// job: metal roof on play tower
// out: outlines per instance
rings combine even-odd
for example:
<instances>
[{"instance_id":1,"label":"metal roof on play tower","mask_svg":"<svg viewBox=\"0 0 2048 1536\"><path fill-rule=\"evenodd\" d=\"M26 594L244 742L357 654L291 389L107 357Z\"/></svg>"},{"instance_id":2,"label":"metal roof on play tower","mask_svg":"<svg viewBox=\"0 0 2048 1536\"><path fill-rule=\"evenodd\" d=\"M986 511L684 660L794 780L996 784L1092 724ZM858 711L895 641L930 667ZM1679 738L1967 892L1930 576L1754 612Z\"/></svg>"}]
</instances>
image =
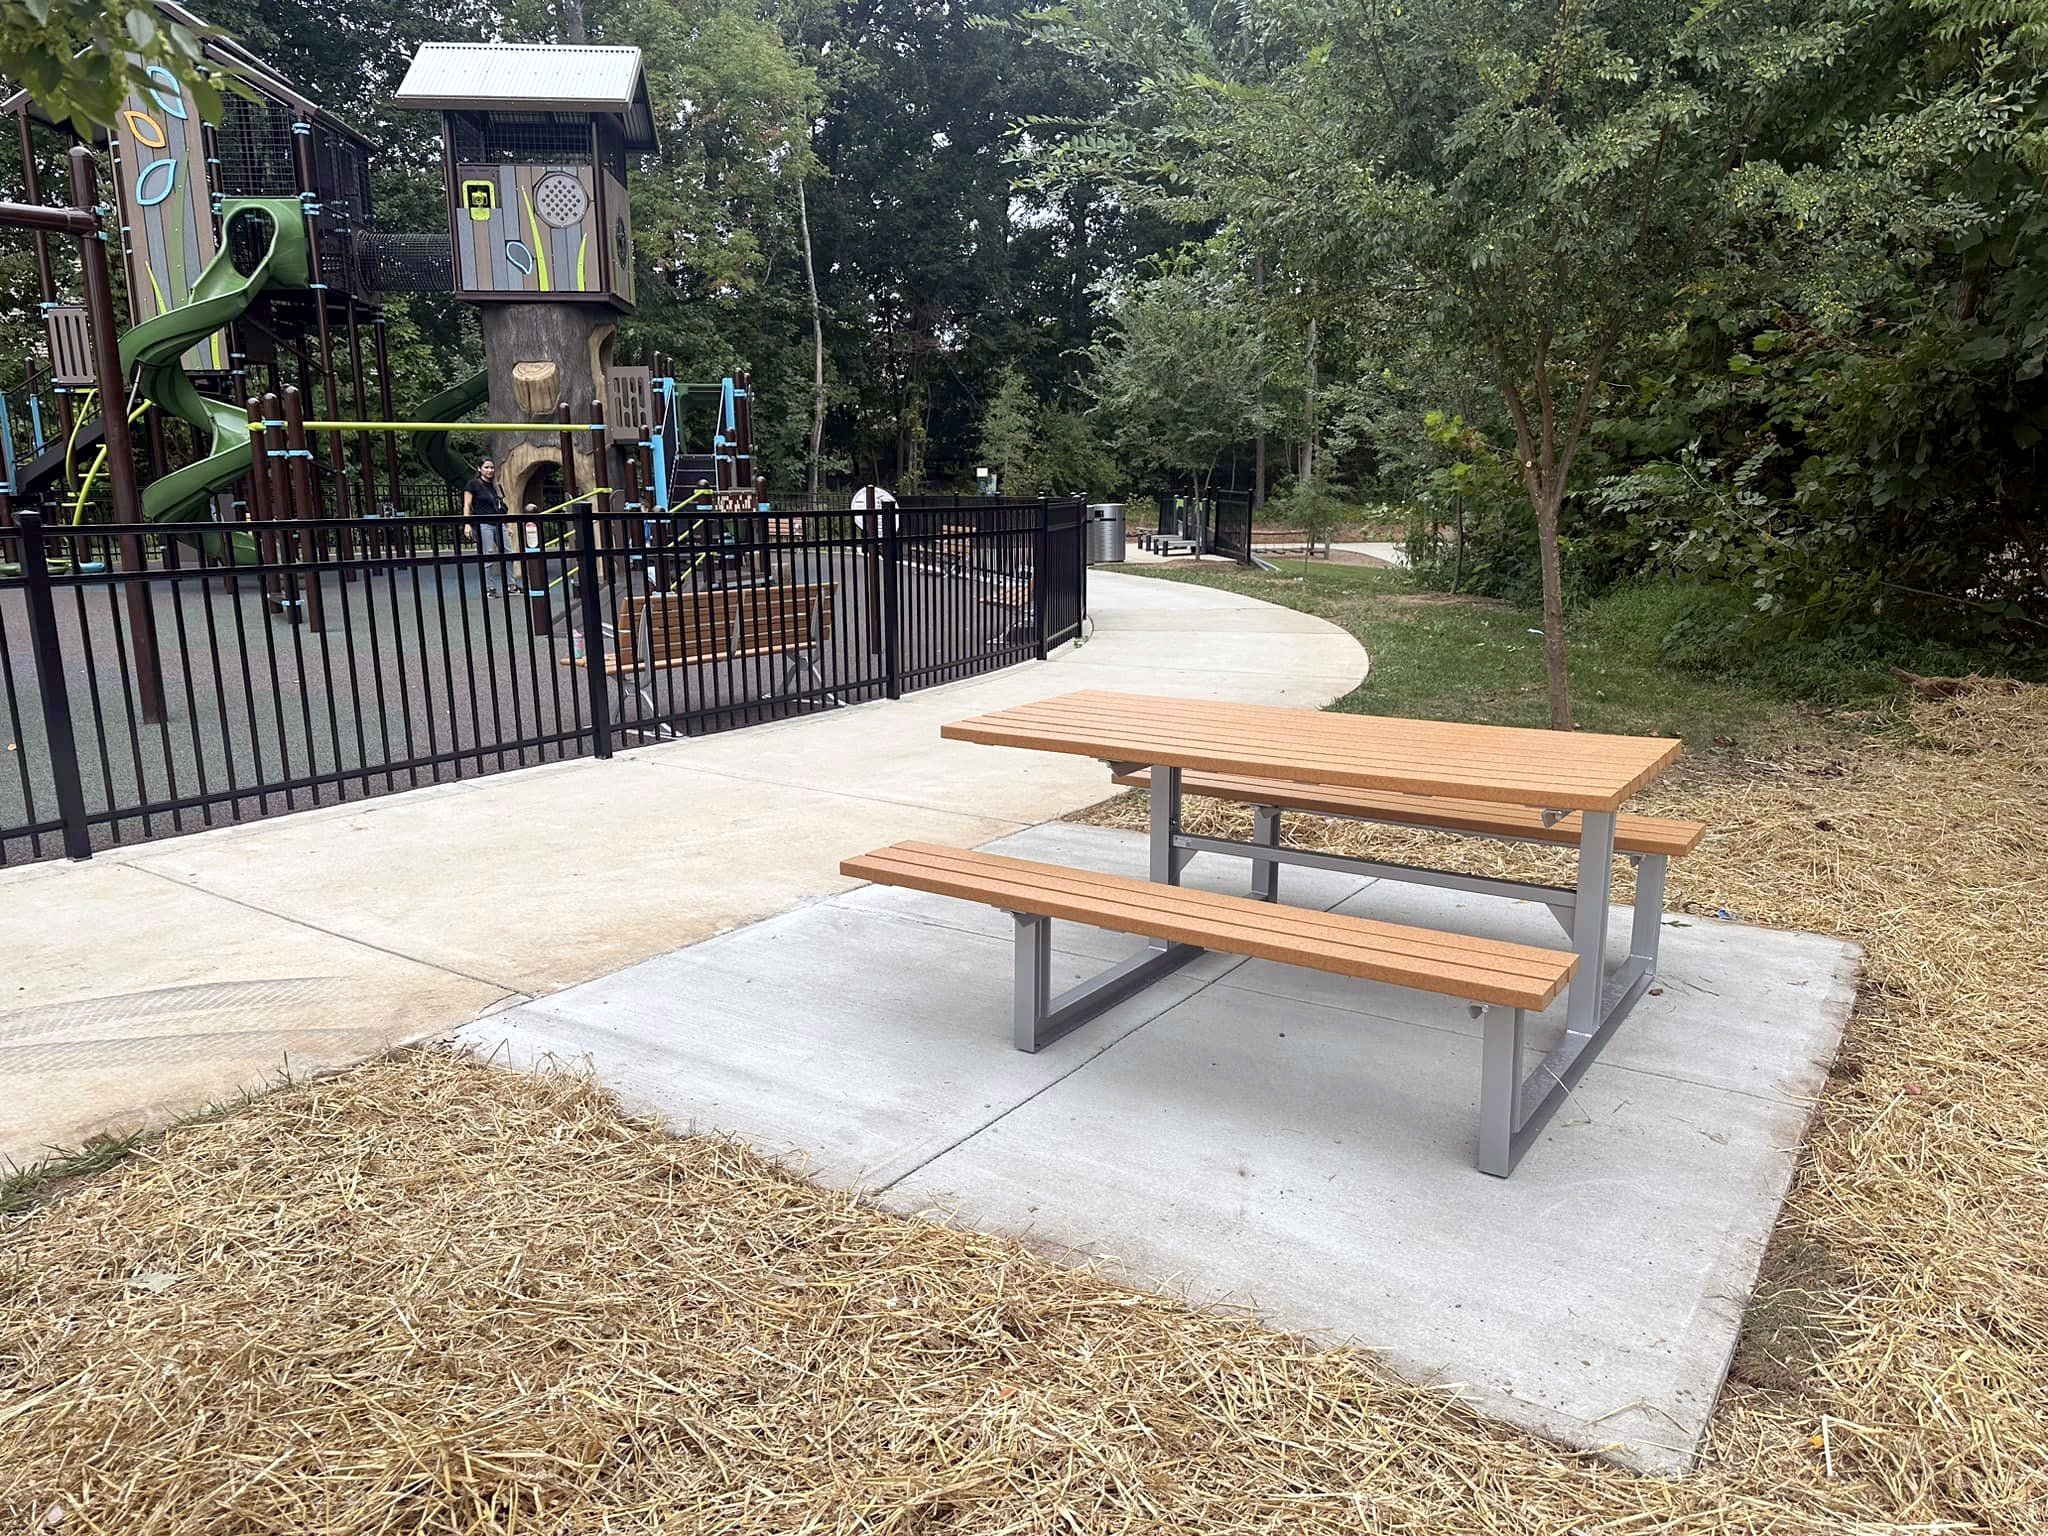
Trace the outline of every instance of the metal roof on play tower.
<instances>
[{"instance_id":1,"label":"metal roof on play tower","mask_svg":"<svg viewBox=\"0 0 2048 1536\"><path fill-rule=\"evenodd\" d=\"M627 46L477 43L426 43L419 48L394 98L400 106L456 112L493 111L540 111L604 113L618 117L626 149L639 154L657 148L650 104L638 47Z\"/></svg>"}]
</instances>

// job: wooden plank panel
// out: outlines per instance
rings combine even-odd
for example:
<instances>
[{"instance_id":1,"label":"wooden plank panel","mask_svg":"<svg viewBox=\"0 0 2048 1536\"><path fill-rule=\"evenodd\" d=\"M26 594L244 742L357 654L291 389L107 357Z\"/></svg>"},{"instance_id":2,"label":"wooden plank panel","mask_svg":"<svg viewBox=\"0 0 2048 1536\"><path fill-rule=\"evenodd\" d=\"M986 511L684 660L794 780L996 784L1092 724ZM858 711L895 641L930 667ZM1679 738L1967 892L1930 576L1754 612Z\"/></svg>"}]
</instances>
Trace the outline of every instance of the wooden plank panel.
<instances>
[{"instance_id":1,"label":"wooden plank panel","mask_svg":"<svg viewBox=\"0 0 2048 1536\"><path fill-rule=\"evenodd\" d=\"M1274 805L1283 809L1485 835L1508 836L1575 847L1580 839L1580 814L1575 812L1546 828L1540 809L1449 798L1312 786L1278 780L1193 773L1183 775L1183 793L1238 803ZM1621 813L1616 818L1617 852L1678 857L1693 851L1706 830L1700 822ZM1112 776L1113 783L1149 789L1150 769Z\"/></svg>"},{"instance_id":2,"label":"wooden plank panel","mask_svg":"<svg viewBox=\"0 0 2048 1536\"><path fill-rule=\"evenodd\" d=\"M842 862L842 874L1088 925L1399 985L1473 1001L1536 1009L1556 998L1577 965L1569 953L1272 904L929 844L902 843Z\"/></svg>"},{"instance_id":3,"label":"wooden plank panel","mask_svg":"<svg viewBox=\"0 0 2048 1536\"><path fill-rule=\"evenodd\" d=\"M1171 765L1205 772L1568 810L1616 810L1624 799L1668 768L1681 749L1675 740L1483 726L1084 691L943 726L946 739L1101 757L1107 760Z\"/></svg>"}]
</instances>

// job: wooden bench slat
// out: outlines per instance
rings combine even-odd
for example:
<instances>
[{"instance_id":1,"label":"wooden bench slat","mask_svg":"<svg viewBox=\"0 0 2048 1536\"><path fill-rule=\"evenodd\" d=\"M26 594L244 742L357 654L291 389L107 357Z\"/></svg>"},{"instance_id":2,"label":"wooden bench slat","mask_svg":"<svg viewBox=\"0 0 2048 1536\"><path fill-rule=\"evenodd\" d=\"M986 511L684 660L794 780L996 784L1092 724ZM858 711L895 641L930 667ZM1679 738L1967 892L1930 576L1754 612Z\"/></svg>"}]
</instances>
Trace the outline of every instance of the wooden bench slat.
<instances>
[{"instance_id":1,"label":"wooden bench slat","mask_svg":"<svg viewBox=\"0 0 2048 1536\"><path fill-rule=\"evenodd\" d=\"M1434 957L1490 965L1498 956L1499 942L1441 930L1424 929L1308 909L1254 902L1256 926L1314 940L1333 933L1348 934L1350 923L1366 922L1388 943ZM1242 902L1238 897L1070 867L1045 865L1060 872L1065 885L1137 911L1180 911L1191 902L1226 908ZM926 844L905 843L887 850L900 864L951 869L959 867L958 854L972 860L1006 857ZM1539 957L1546 967L1555 951L1535 946L1509 946L1525 955Z\"/></svg>"},{"instance_id":2,"label":"wooden bench slat","mask_svg":"<svg viewBox=\"0 0 2048 1536\"><path fill-rule=\"evenodd\" d=\"M1244 776L1183 773L1182 793L1238 803L1277 806L1281 809L1485 835L1506 836L1575 847L1580 839L1580 813L1574 812L1546 828L1540 809L1463 799L1319 786ZM1701 822L1620 813L1616 817L1616 849L1623 853L1680 857L1696 848L1706 829ZM1116 784L1149 789L1150 769L1111 776Z\"/></svg>"},{"instance_id":3,"label":"wooden bench slat","mask_svg":"<svg viewBox=\"0 0 2048 1536\"><path fill-rule=\"evenodd\" d=\"M1456 998L1533 1010L1549 1005L1577 967L1574 954L1446 933L977 852L909 841L843 861L843 875L991 905L1009 910L1403 986Z\"/></svg>"},{"instance_id":4,"label":"wooden bench slat","mask_svg":"<svg viewBox=\"0 0 2048 1536\"><path fill-rule=\"evenodd\" d=\"M747 659L810 649L830 638L836 589L833 583L812 583L790 587L724 588L684 593L653 593L623 598L619 604L613 654L602 661L602 670L609 675L665 670L708 662ZM564 665L588 665L586 658L567 658Z\"/></svg>"}]
</instances>

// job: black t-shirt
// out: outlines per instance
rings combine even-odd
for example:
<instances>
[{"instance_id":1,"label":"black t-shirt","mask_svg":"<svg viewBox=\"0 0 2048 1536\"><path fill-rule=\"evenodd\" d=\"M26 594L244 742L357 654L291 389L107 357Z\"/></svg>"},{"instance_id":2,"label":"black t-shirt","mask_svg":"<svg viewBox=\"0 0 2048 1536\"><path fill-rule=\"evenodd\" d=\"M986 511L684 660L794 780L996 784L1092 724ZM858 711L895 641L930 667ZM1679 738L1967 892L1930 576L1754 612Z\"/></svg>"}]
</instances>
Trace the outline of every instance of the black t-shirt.
<instances>
[{"instance_id":1,"label":"black t-shirt","mask_svg":"<svg viewBox=\"0 0 2048 1536\"><path fill-rule=\"evenodd\" d=\"M473 515L479 517L496 517L504 515L504 508L494 484L477 477L472 479L465 489L471 498Z\"/></svg>"}]
</instances>

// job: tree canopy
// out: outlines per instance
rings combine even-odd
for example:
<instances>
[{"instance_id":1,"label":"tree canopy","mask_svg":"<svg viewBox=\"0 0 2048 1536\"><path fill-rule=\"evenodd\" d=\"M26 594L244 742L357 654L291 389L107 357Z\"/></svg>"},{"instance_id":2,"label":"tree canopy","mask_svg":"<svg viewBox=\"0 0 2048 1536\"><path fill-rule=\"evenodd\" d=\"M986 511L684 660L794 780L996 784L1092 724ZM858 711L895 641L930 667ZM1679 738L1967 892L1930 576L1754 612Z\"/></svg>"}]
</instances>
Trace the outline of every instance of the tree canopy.
<instances>
[{"instance_id":1,"label":"tree canopy","mask_svg":"<svg viewBox=\"0 0 2048 1536\"><path fill-rule=\"evenodd\" d=\"M1369 507L1408 525L1419 574L1514 598L1543 598L1558 723L1568 718L1561 650L1569 605L1611 583L1652 574L1696 589L1688 639L1757 645L1796 629L1873 638L1905 626L2034 665L2048 634L2048 540L2038 488L2048 408L2048 274L2042 271L2048 0L1591 0L1242 0L457 0L434 10L366 0L340 11L269 0L219 0L204 11L382 146L375 184L382 223L423 230L442 218L431 115L394 110L389 94L416 44L431 37L628 41L643 48L662 146L633 176L639 305L621 344L665 353L696 378L749 368L771 489L837 482L966 489L976 463L998 459L1008 481L1124 495L1171 481L1285 494L1290 508ZM0 68L54 109L104 121L132 70L187 41L124 19L134 8L23 0L0 26ZM393 307L421 386L459 367L474 332L455 305L423 297Z\"/></svg>"}]
</instances>

